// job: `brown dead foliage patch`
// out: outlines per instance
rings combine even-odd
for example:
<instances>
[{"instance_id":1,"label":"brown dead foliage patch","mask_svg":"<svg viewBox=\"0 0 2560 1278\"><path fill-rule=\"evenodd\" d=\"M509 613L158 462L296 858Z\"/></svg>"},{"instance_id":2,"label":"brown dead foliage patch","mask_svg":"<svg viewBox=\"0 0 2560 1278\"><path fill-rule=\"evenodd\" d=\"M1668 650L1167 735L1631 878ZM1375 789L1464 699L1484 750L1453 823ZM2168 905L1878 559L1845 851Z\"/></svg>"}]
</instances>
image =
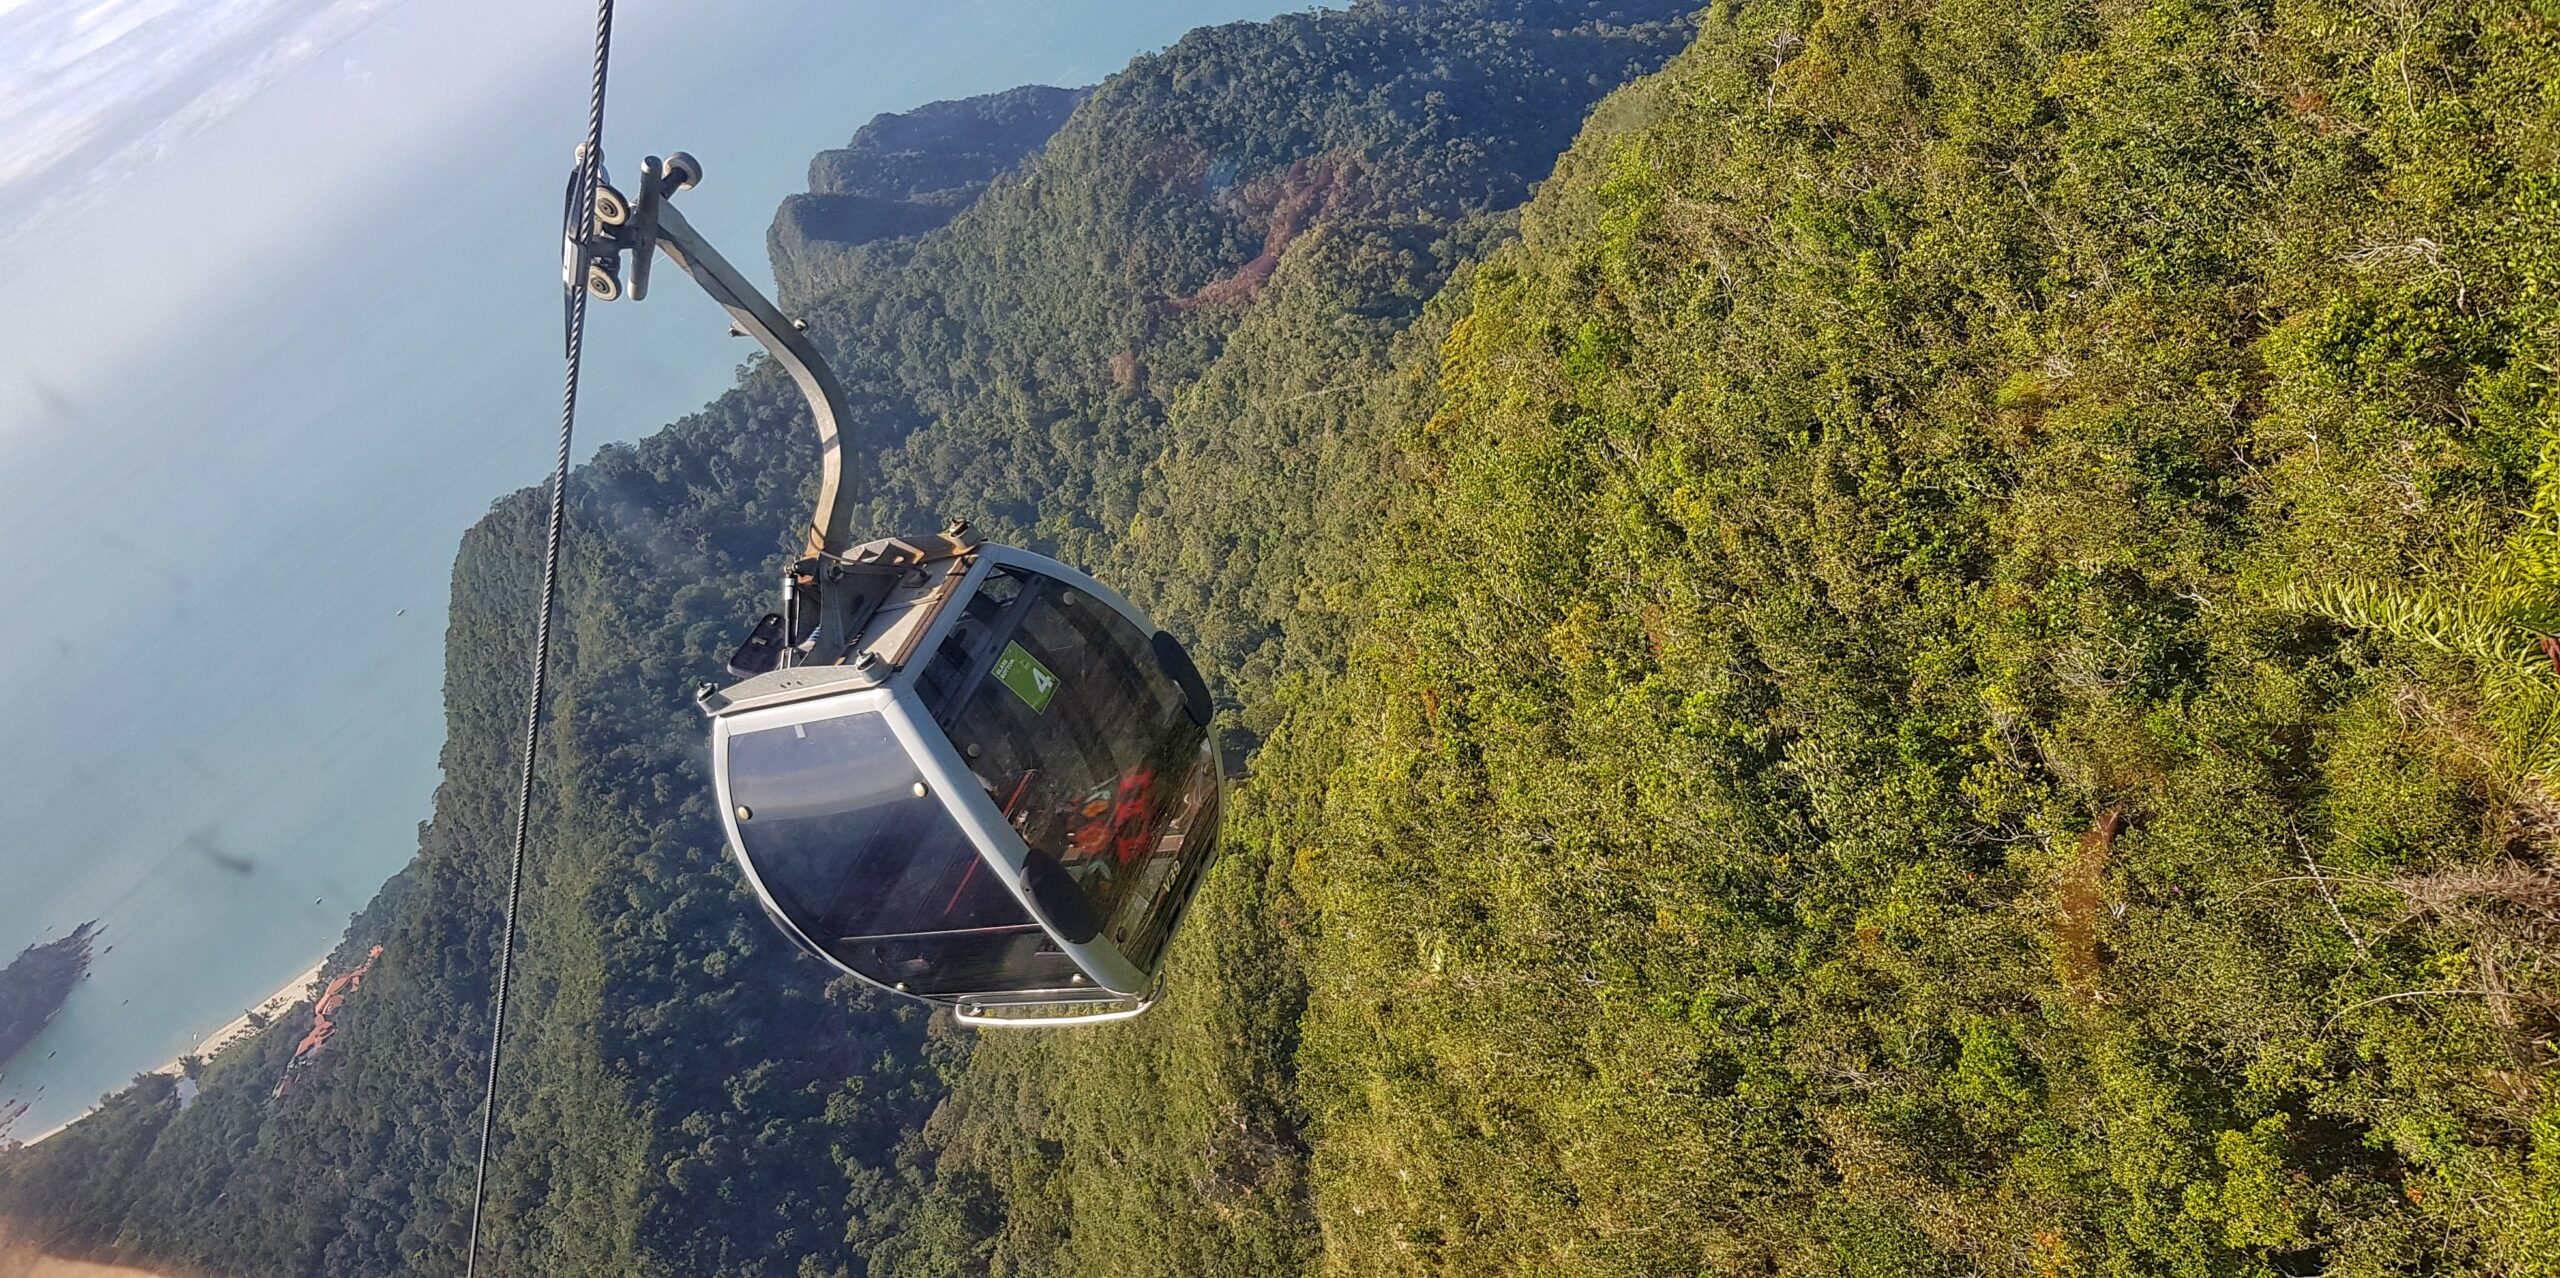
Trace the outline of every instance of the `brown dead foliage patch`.
<instances>
[{"instance_id":1,"label":"brown dead foliage patch","mask_svg":"<svg viewBox=\"0 0 2560 1278\"><path fill-rule=\"evenodd\" d=\"M2560 1040L2560 996L2553 991L2552 961L2560 952L2560 855L2546 848L2530 860L2513 858L2391 878L2383 881L2404 899L2395 927L2427 919L2450 926L2468 938L2467 951L2475 977L2470 988L2446 993L2481 997L2492 1021L2503 1033L2519 1067L2480 1080L2490 1092L2529 1108L2550 1058L2550 1045Z\"/></svg>"},{"instance_id":2,"label":"brown dead foliage patch","mask_svg":"<svg viewBox=\"0 0 2560 1278\"><path fill-rule=\"evenodd\" d=\"M1115 389L1125 392L1139 392L1145 389L1145 368L1132 351L1124 350L1111 356L1108 362L1109 373Z\"/></svg>"},{"instance_id":3,"label":"brown dead foliage patch","mask_svg":"<svg viewBox=\"0 0 2560 1278\"><path fill-rule=\"evenodd\" d=\"M2428 916L2462 921L2483 929L2539 945L2560 944L2560 873L2555 873L2547 857L2539 864L2508 860L2490 864L2462 866L2421 875L2401 876L2388 881L2403 897L2408 918Z\"/></svg>"},{"instance_id":4,"label":"brown dead foliage patch","mask_svg":"<svg viewBox=\"0 0 2560 1278\"><path fill-rule=\"evenodd\" d=\"M1356 156L1325 156L1298 160L1268 188L1259 188L1247 194L1248 203L1270 202L1264 248L1229 277L1211 283L1185 297L1167 299L1166 305L1177 312L1217 306L1250 298L1271 275L1288 246L1318 220L1335 214L1347 197L1361 166Z\"/></svg>"},{"instance_id":5,"label":"brown dead foliage patch","mask_svg":"<svg viewBox=\"0 0 2560 1278\"><path fill-rule=\"evenodd\" d=\"M2099 813L2064 867L2057 888L2055 934L2057 972L2065 987L2080 997L2094 1002L2098 997L2102 963L2100 940L2104 910L2104 875L2113 844L2126 822L2120 805L2111 805Z\"/></svg>"},{"instance_id":6,"label":"brown dead foliage patch","mask_svg":"<svg viewBox=\"0 0 2560 1278\"><path fill-rule=\"evenodd\" d=\"M2012 1194L1988 1195L1951 1188L1926 1168L1907 1141L1887 1135L1854 1109L1823 1107L1811 1114L1844 1197L1851 1202L1890 1203L1939 1248L1971 1259L1974 1273L2014 1272L2013 1239L2037 1229L2033 1206ZM2057 1237L2056 1255L2068 1258L2070 1245Z\"/></svg>"}]
</instances>

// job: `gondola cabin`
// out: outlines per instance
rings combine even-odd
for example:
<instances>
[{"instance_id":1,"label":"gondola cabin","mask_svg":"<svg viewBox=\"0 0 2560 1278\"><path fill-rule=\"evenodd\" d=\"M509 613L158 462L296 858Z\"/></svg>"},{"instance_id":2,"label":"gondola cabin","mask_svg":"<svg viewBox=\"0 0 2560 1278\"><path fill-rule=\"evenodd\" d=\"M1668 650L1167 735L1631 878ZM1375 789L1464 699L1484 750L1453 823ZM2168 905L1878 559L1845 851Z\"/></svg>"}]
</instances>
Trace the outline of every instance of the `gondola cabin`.
<instances>
[{"instance_id":1,"label":"gondola cabin","mask_svg":"<svg viewBox=\"0 0 2560 1278\"><path fill-rule=\"evenodd\" d=\"M852 543L864 510L843 388L800 322L785 316L690 226L671 198L702 180L699 161L677 152L643 159L636 199L572 176L564 232L564 286L604 300L646 297L653 255L672 261L765 348L805 397L819 444L817 498L802 556L785 575L782 610L762 616L728 667L738 683L698 694L710 718L718 800L730 846L767 911L796 943L874 985L951 1007L967 1023L1048 1026L1135 1016L1154 1002L1168 944L1217 846L1222 805L1208 689L1180 645L1114 591L1045 556L968 539L961 523L934 537Z\"/></svg>"},{"instance_id":2,"label":"gondola cabin","mask_svg":"<svg viewBox=\"0 0 2560 1278\"><path fill-rule=\"evenodd\" d=\"M1155 999L1165 952L1218 842L1222 792L1207 689L1182 647L1119 595L1072 568L1025 551L953 535L873 542L832 560L803 560L785 586L785 611L767 616L731 666L743 681L700 698L710 717L719 800L731 848L765 907L794 941L866 982L948 1006L970 1024L1054 1024L1135 1016Z\"/></svg>"}]
</instances>

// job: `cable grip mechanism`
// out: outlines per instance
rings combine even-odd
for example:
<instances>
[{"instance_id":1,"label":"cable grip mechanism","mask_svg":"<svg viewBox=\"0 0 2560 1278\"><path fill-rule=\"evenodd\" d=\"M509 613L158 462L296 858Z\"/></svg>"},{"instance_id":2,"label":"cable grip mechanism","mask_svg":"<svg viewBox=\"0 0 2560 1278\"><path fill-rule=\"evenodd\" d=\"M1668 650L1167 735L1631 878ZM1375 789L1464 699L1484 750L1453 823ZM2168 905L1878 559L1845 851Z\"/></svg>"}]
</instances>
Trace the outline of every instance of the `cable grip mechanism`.
<instances>
[{"instance_id":1,"label":"cable grip mechanism","mask_svg":"<svg viewBox=\"0 0 2560 1278\"><path fill-rule=\"evenodd\" d=\"M729 313L734 330L756 339L789 374L809 406L821 446L819 495L807 532L802 557L837 563L853 548L856 510L861 495L858 477L846 474L847 443L841 434L851 421L843 388L808 335L806 323L787 317L698 233L671 202L673 196L701 183L703 168L692 155L679 151L643 160L635 195L625 195L599 169L592 194L582 200L574 174L564 213L563 283L565 300L581 288L600 301L646 298L653 258L662 255L686 274ZM625 254L629 257L627 287L624 274Z\"/></svg>"}]
</instances>

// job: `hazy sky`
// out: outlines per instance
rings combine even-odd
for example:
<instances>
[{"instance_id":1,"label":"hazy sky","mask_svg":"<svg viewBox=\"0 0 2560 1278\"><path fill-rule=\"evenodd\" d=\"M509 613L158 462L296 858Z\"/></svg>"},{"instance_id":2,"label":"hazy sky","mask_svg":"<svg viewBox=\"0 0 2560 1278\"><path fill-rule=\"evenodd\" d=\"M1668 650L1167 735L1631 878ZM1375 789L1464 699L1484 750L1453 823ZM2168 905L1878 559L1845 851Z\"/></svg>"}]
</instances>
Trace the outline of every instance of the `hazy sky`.
<instances>
[{"instance_id":1,"label":"hazy sky","mask_svg":"<svg viewBox=\"0 0 2560 1278\"><path fill-rule=\"evenodd\" d=\"M538 0L0 0L0 253L7 263L0 323L0 464L29 435L157 384L142 368L196 375L201 334L258 305L293 301L283 285L372 275L377 304L397 305L422 274L452 270L454 255L490 252L455 215L452 197L533 148L545 169L561 168L580 125L592 9L584 3ZM717 4L694 0L645 0L621 6L619 88L634 120L684 119L690 91L785 100L789 95L709 79L758 47L757 34L804 20L840 27L849 19L883 22L931 44L926 27L889 4ZM316 247L346 245L370 221L373 251L332 263L314 259ZM835 118L817 136L843 134L860 121ZM857 53L846 55L847 71L874 72ZM534 209L523 230L533 232L552 215ZM794 133L820 121L795 118L778 126ZM775 202L770 190L738 208Z\"/></svg>"},{"instance_id":2,"label":"hazy sky","mask_svg":"<svg viewBox=\"0 0 2560 1278\"><path fill-rule=\"evenodd\" d=\"M386 0L95 0L8 0L0 5L0 196L23 223L49 203L63 213L173 154L197 134L380 15Z\"/></svg>"},{"instance_id":3,"label":"hazy sky","mask_svg":"<svg viewBox=\"0 0 2560 1278\"><path fill-rule=\"evenodd\" d=\"M227 293L239 294L351 209L390 193L406 170L539 92L538 72L576 53L582 19L574 5L463 0L416 6L385 0L0 0L0 243L13 304L0 323L0 450L93 397L177 340ZM381 34L356 51L353 39L383 26Z\"/></svg>"},{"instance_id":4,"label":"hazy sky","mask_svg":"<svg viewBox=\"0 0 2560 1278\"><path fill-rule=\"evenodd\" d=\"M436 779L445 587L459 533L505 492L540 482L552 453L559 390L558 192L584 119L592 0L0 0L0 954L88 918L105 918L116 947L0 1092L51 1082L34 1121L152 1063L306 965L413 849ZM743 268L764 276L763 235L782 196L804 188L808 160L877 113L1026 83L1089 84L1194 26L1298 7L1274 0L620 0L606 154L625 173L647 152L692 151L707 180L682 198L689 219ZM679 276L645 303L596 309L581 400L581 449L650 432L723 390L749 349Z\"/></svg>"}]
</instances>

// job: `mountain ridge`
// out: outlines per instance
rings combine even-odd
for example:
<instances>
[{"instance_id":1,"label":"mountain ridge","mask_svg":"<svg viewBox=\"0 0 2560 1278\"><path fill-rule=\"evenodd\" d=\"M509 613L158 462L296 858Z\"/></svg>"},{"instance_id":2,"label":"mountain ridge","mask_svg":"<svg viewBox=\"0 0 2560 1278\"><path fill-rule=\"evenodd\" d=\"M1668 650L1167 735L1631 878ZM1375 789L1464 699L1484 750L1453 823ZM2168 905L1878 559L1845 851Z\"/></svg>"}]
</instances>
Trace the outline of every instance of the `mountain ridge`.
<instances>
[{"instance_id":1,"label":"mountain ridge","mask_svg":"<svg viewBox=\"0 0 2560 1278\"><path fill-rule=\"evenodd\" d=\"M829 265L847 250L880 240L911 237L941 226L1006 171L1048 140L1092 90L1029 85L996 93L929 103L905 112L877 114L857 131L846 147L819 152L811 161L808 192L785 197L768 233L768 251L783 296L796 298L822 291Z\"/></svg>"}]
</instances>

